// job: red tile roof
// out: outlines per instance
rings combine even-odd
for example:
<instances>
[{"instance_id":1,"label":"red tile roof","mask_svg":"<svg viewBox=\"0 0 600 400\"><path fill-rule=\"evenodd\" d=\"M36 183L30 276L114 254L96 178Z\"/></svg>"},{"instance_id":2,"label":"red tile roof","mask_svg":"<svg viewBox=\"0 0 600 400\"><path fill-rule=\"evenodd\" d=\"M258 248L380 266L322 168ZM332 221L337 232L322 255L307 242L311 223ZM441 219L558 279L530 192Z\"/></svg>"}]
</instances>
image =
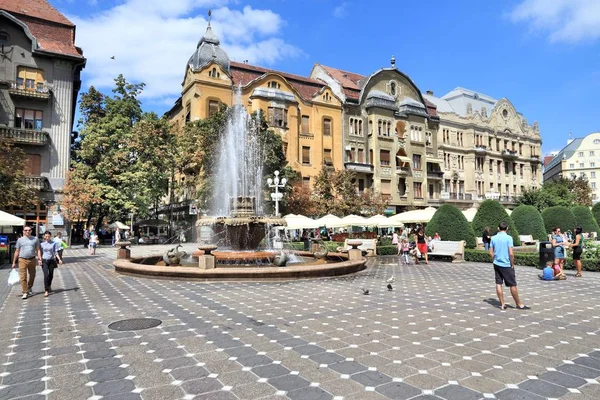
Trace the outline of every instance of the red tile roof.
<instances>
[{"instance_id":1,"label":"red tile roof","mask_svg":"<svg viewBox=\"0 0 600 400\"><path fill-rule=\"evenodd\" d=\"M73 27L74 25L62 14L57 10L46 0L0 0L0 9L5 10L13 14L17 14L31 17L53 22Z\"/></svg>"},{"instance_id":2,"label":"red tile roof","mask_svg":"<svg viewBox=\"0 0 600 400\"><path fill-rule=\"evenodd\" d=\"M550 162L551 161L556 157L554 156L550 155L548 156L544 156L544 161L543 159L544 166L547 166Z\"/></svg>"},{"instance_id":3,"label":"red tile roof","mask_svg":"<svg viewBox=\"0 0 600 400\"><path fill-rule=\"evenodd\" d=\"M431 116L438 116L437 111L437 106L433 103L424 98L425 104L427 109L427 113Z\"/></svg>"},{"instance_id":4,"label":"red tile roof","mask_svg":"<svg viewBox=\"0 0 600 400\"><path fill-rule=\"evenodd\" d=\"M246 85L253 80L262 76L268 73L275 73L284 77L298 92L304 100L311 100L322 88L326 86L322 81L283 72L282 71L272 70L244 63L230 62L230 68L231 74L235 85L239 84Z\"/></svg>"},{"instance_id":5,"label":"red tile roof","mask_svg":"<svg viewBox=\"0 0 600 400\"><path fill-rule=\"evenodd\" d=\"M330 76L339 82L344 88L357 90L360 92L361 88L360 81L363 81L366 77L362 75L326 66L319 64Z\"/></svg>"}]
</instances>

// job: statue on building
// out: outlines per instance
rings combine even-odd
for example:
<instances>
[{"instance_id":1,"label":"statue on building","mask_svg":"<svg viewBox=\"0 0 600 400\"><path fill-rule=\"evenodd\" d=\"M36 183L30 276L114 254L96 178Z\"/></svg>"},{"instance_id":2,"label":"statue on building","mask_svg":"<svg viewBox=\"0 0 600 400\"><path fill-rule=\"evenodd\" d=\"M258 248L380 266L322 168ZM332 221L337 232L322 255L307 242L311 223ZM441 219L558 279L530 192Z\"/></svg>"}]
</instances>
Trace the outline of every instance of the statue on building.
<instances>
[{"instance_id":1,"label":"statue on building","mask_svg":"<svg viewBox=\"0 0 600 400\"><path fill-rule=\"evenodd\" d=\"M467 103L466 108L466 114L468 115L472 115L472 105L471 103Z\"/></svg>"},{"instance_id":2,"label":"statue on building","mask_svg":"<svg viewBox=\"0 0 600 400\"><path fill-rule=\"evenodd\" d=\"M481 114L482 118L487 118L488 116L487 112L487 108L488 107L482 106L481 110Z\"/></svg>"}]
</instances>

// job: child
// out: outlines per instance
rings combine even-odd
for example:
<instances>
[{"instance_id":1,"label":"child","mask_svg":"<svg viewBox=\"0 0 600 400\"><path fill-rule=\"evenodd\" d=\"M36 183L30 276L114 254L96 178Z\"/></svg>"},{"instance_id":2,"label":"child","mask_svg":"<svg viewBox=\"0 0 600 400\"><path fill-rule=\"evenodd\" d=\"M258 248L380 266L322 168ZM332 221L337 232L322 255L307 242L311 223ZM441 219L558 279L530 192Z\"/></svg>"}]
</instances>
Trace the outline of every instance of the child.
<instances>
[{"instance_id":1,"label":"child","mask_svg":"<svg viewBox=\"0 0 600 400\"><path fill-rule=\"evenodd\" d=\"M565 280L567 279L562 270L559 264L554 264L552 268L553 268L553 275L555 280Z\"/></svg>"},{"instance_id":2,"label":"child","mask_svg":"<svg viewBox=\"0 0 600 400\"><path fill-rule=\"evenodd\" d=\"M543 270L543 274L537 276L543 280L553 280L554 278L554 271L553 266L551 261L547 262L546 266Z\"/></svg>"},{"instance_id":3,"label":"child","mask_svg":"<svg viewBox=\"0 0 600 400\"><path fill-rule=\"evenodd\" d=\"M409 263L409 259L410 247L409 243L407 239L403 239L400 245L402 250L403 264L408 265Z\"/></svg>"}]
</instances>

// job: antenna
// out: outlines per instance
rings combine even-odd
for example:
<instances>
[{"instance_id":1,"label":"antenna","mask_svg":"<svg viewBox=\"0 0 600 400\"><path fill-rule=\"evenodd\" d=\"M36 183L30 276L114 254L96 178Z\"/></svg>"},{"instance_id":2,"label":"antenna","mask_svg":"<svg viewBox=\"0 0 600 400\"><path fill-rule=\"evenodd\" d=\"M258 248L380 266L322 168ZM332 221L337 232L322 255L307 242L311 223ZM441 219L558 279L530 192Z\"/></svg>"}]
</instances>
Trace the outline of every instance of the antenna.
<instances>
[{"instance_id":1,"label":"antenna","mask_svg":"<svg viewBox=\"0 0 600 400\"><path fill-rule=\"evenodd\" d=\"M208 24L210 25L211 18L212 12L210 8L208 11Z\"/></svg>"}]
</instances>

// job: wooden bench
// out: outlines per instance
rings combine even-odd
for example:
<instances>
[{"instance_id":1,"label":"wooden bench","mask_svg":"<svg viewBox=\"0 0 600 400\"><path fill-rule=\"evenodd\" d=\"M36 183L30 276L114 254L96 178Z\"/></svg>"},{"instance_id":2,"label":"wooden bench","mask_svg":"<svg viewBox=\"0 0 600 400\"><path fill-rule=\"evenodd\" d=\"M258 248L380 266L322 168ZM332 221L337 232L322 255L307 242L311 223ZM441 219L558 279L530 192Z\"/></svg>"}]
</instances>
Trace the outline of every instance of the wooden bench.
<instances>
[{"instance_id":1,"label":"wooden bench","mask_svg":"<svg viewBox=\"0 0 600 400\"><path fill-rule=\"evenodd\" d=\"M358 248L367 256L376 256L376 251L377 239L345 239L344 245L337 248L337 252L347 252L352 248L348 244L348 240L359 240L363 242Z\"/></svg>"},{"instance_id":2,"label":"wooden bench","mask_svg":"<svg viewBox=\"0 0 600 400\"><path fill-rule=\"evenodd\" d=\"M452 262L460 262L464 261L464 257L465 241L433 241L433 250L427 254L430 256L447 256L452 258Z\"/></svg>"},{"instance_id":3,"label":"wooden bench","mask_svg":"<svg viewBox=\"0 0 600 400\"><path fill-rule=\"evenodd\" d=\"M527 244L537 244L538 241L533 239L532 235L519 235L519 239L522 245Z\"/></svg>"}]
</instances>

